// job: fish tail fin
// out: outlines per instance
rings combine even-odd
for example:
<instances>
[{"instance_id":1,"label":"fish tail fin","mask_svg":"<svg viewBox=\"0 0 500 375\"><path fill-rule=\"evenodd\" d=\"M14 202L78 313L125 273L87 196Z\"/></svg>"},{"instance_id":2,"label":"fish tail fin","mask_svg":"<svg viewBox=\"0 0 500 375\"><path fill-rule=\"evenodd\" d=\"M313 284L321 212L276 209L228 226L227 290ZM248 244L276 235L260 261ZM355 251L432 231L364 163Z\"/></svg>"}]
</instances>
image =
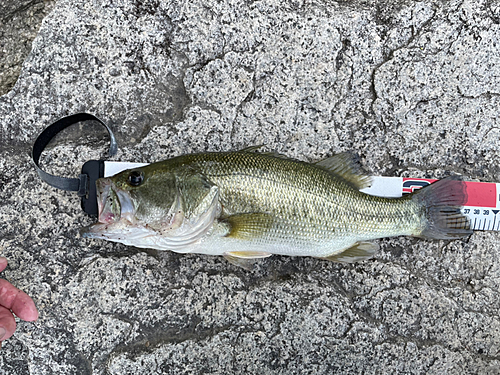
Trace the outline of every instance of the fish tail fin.
<instances>
[{"instance_id":1,"label":"fish tail fin","mask_svg":"<svg viewBox=\"0 0 500 375\"><path fill-rule=\"evenodd\" d=\"M412 199L416 200L421 206L423 211L421 232L415 236L431 239L455 239L468 236L473 232L471 228L469 218L465 216L461 213L461 209L467 201L467 191L466 184L458 177L449 177L434 183L413 193Z\"/></svg>"}]
</instances>

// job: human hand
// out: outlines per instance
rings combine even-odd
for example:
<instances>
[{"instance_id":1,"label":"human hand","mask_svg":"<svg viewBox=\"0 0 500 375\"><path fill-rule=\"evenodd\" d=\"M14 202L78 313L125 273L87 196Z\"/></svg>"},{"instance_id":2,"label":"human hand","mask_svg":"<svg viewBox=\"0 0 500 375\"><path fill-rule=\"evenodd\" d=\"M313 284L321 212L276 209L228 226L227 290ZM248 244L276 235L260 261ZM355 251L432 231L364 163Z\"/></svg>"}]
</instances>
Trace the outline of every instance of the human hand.
<instances>
[{"instance_id":1,"label":"human hand","mask_svg":"<svg viewBox=\"0 0 500 375\"><path fill-rule=\"evenodd\" d=\"M13 314L14 313L21 319L27 321L35 321L38 317L38 311L32 299L25 293L15 287L7 281L3 279L0 279L0 348L1 346L1 342L11 337L16 329L16 323ZM4 270L7 266L7 259L3 257L0 257L0 272Z\"/></svg>"}]
</instances>

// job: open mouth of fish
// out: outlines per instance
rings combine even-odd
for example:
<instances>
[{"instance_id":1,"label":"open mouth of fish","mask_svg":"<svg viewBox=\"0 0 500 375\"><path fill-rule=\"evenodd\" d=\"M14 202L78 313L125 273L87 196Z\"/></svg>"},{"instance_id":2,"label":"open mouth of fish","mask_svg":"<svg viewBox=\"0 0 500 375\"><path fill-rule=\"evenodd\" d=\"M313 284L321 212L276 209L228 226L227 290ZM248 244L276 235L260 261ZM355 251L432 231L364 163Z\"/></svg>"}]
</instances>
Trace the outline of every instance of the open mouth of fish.
<instances>
[{"instance_id":1,"label":"open mouth of fish","mask_svg":"<svg viewBox=\"0 0 500 375\"><path fill-rule=\"evenodd\" d=\"M173 250L179 250L198 241L207 233L215 219L218 209L218 194L216 190L206 197L210 203L208 209L191 219L185 217L180 196L176 197L170 209L165 215L165 219L158 223L154 221L149 223L144 222L136 217L136 209L129 192L123 191L115 186L110 178L102 178L96 181L98 205L98 222L82 229L80 233L84 238L104 239L139 247L149 247Z\"/></svg>"},{"instance_id":2,"label":"open mouth of fish","mask_svg":"<svg viewBox=\"0 0 500 375\"><path fill-rule=\"evenodd\" d=\"M96 181L98 209L98 222L107 224L116 222L121 220L125 220L131 223L135 222L134 217L135 209L128 193L112 187L112 181L108 178L103 178Z\"/></svg>"},{"instance_id":3,"label":"open mouth of fish","mask_svg":"<svg viewBox=\"0 0 500 375\"><path fill-rule=\"evenodd\" d=\"M119 229L136 224L135 213L135 208L128 193L114 187L112 181L108 178L101 178L96 181L98 212L98 222L82 229L81 236L88 238L107 238L103 233L113 231L113 228Z\"/></svg>"}]
</instances>

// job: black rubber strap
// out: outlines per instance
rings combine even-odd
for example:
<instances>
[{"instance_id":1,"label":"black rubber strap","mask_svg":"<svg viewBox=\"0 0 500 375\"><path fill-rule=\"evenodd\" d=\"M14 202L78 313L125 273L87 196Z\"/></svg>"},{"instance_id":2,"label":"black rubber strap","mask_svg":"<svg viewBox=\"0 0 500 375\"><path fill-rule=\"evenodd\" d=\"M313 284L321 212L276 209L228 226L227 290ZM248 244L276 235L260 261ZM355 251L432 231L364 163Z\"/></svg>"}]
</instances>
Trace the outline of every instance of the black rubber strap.
<instances>
[{"instance_id":1,"label":"black rubber strap","mask_svg":"<svg viewBox=\"0 0 500 375\"><path fill-rule=\"evenodd\" d=\"M110 142L109 155L111 156L117 153L117 143L113 133L107 125L95 116L87 113L80 113L61 118L46 128L37 138L33 146L32 155L36 170L43 181L56 188L69 191L76 191L80 197L88 196L89 187L89 179L87 174L80 174L79 178L70 178L55 176L48 173L42 170L39 165L40 156L45 148L55 135L64 129L74 124L84 121L96 121L106 128L110 137Z\"/></svg>"}]
</instances>

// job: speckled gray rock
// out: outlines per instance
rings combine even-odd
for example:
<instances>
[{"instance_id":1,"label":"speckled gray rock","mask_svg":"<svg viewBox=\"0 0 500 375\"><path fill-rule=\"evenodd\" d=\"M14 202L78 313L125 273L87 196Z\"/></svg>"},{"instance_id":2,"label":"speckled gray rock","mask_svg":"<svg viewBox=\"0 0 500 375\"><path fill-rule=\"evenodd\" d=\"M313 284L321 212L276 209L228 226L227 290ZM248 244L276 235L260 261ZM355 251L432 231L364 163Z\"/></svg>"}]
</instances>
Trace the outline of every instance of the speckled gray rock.
<instances>
[{"instance_id":1,"label":"speckled gray rock","mask_svg":"<svg viewBox=\"0 0 500 375\"><path fill-rule=\"evenodd\" d=\"M79 238L78 228L93 222L80 211L78 197L40 184L29 159L30 144L38 133L54 119L80 111L92 112L113 126L121 145L117 160L154 161L188 152L232 150L258 144L304 160L316 160L343 150L358 153L362 164L371 174L440 177L456 172L474 180L500 181L498 115L500 87L500 4L491 1L287 2L118 0L112 1L60 0L43 24L15 87L0 99L0 203L0 254L9 258L10 265L4 276L33 296L41 312L38 323L20 322L15 336L3 345L0 366L1 374L354 374L500 374L500 290L499 234L479 232L464 241L432 242L408 238L383 239L376 259L353 265L341 265L310 258L274 257L261 262L252 273L235 267L222 258L151 251ZM104 154L106 142L99 132L69 130L70 141L58 140L42 159L52 172L74 176L83 162Z\"/></svg>"},{"instance_id":2,"label":"speckled gray rock","mask_svg":"<svg viewBox=\"0 0 500 375\"><path fill-rule=\"evenodd\" d=\"M54 5L54 1L48 0L3 0L0 4L0 95L7 93L14 85L20 73L22 64L30 51L32 42L36 35L43 19L50 11Z\"/></svg>"}]
</instances>

